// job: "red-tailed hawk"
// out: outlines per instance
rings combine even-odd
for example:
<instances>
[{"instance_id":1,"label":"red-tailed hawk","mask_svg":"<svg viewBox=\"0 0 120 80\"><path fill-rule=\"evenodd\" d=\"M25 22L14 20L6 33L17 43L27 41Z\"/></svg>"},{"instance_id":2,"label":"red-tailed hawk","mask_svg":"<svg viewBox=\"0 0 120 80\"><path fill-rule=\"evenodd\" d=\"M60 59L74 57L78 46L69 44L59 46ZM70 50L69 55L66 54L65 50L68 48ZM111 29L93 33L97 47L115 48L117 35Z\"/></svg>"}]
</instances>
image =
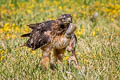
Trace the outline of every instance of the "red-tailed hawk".
<instances>
[{"instance_id":1,"label":"red-tailed hawk","mask_svg":"<svg viewBox=\"0 0 120 80\"><path fill-rule=\"evenodd\" d=\"M25 43L25 47L26 46L30 48L32 48L32 50L34 50L38 48L41 48L42 52L42 59L41 64L45 66L45 67L47 70L49 66L51 50L53 50L54 55L56 59L57 60L62 61L64 53L64 52L66 49L66 47L68 51L72 51L73 55L75 58L76 64L78 64L75 54L76 37L74 33L74 32L76 28L77 27L73 24L72 23L72 16L69 14L64 14L62 15L58 18L55 20L49 20L44 22L33 24L28 25L32 30L32 32L25 34L22 35L22 37L29 37L28 41Z\"/></svg>"}]
</instances>

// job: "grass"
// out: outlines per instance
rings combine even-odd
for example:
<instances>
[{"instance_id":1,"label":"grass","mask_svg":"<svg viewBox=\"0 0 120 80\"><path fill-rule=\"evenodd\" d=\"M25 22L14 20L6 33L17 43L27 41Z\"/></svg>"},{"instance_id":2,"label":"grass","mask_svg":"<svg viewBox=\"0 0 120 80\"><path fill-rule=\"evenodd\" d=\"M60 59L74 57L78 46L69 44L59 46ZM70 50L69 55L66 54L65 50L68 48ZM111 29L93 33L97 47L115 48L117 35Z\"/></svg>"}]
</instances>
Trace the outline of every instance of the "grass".
<instances>
[{"instance_id":1,"label":"grass","mask_svg":"<svg viewBox=\"0 0 120 80\"><path fill-rule=\"evenodd\" d=\"M1 0L0 3L0 58L0 79L3 80L58 80L111 80L120 80L120 22L120 18L119 20L120 14L120 1L118 0L108 0L110 1L104 0L71 0L72 1L66 0L65 1L59 0L44 0L46 1L40 0ZM80 70L75 69L73 65L69 67L67 64L67 58L72 54L67 52L65 54L64 62L63 60L64 66L64 72L61 65L57 63L57 69L54 73L49 69L50 70L46 71L41 67L40 63L42 54L40 48L35 51L31 51L31 49L24 47L19 47L28 39L24 39L20 37L20 35L28 32L31 30L25 25L32 23L40 22L52 19L55 19L60 15L64 13L70 13L73 17L73 22L77 27L76 34L78 39L77 50L76 52L81 68ZM97 12L98 16L94 18L94 16ZM91 19L95 19L92 23Z\"/></svg>"}]
</instances>

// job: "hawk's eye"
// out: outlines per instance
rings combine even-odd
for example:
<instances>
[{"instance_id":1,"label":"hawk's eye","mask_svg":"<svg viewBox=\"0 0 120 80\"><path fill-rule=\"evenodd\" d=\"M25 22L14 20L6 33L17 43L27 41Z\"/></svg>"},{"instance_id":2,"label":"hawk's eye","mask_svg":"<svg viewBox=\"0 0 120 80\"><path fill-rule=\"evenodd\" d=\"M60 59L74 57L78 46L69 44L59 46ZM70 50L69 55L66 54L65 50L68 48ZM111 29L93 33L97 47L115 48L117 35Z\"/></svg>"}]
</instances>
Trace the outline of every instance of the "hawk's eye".
<instances>
[{"instance_id":1,"label":"hawk's eye","mask_svg":"<svg viewBox=\"0 0 120 80\"><path fill-rule=\"evenodd\" d=\"M60 26L63 30L65 27L62 23Z\"/></svg>"}]
</instances>

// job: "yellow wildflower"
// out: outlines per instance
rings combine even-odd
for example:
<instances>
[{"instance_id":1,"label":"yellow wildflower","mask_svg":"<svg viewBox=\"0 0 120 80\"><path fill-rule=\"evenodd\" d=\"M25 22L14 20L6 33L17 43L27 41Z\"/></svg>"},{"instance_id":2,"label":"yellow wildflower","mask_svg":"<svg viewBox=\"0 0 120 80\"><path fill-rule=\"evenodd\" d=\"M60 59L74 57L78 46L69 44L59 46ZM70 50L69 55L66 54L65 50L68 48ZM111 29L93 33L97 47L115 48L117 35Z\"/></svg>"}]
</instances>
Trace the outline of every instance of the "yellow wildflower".
<instances>
[{"instance_id":1,"label":"yellow wildflower","mask_svg":"<svg viewBox=\"0 0 120 80\"><path fill-rule=\"evenodd\" d=\"M67 56L63 58L65 59L63 60L68 60L70 58Z\"/></svg>"},{"instance_id":2,"label":"yellow wildflower","mask_svg":"<svg viewBox=\"0 0 120 80\"><path fill-rule=\"evenodd\" d=\"M25 3L22 3L21 6L23 9L25 7Z\"/></svg>"},{"instance_id":3,"label":"yellow wildflower","mask_svg":"<svg viewBox=\"0 0 120 80\"><path fill-rule=\"evenodd\" d=\"M99 53L100 58L102 55L102 53Z\"/></svg>"},{"instance_id":4,"label":"yellow wildflower","mask_svg":"<svg viewBox=\"0 0 120 80\"><path fill-rule=\"evenodd\" d=\"M96 59L96 54L93 54L93 58Z\"/></svg>"},{"instance_id":5,"label":"yellow wildflower","mask_svg":"<svg viewBox=\"0 0 120 80\"><path fill-rule=\"evenodd\" d=\"M42 53L40 53L39 56L40 58L42 55Z\"/></svg>"},{"instance_id":6,"label":"yellow wildflower","mask_svg":"<svg viewBox=\"0 0 120 80\"><path fill-rule=\"evenodd\" d=\"M59 10L62 10L62 8L63 7L59 6Z\"/></svg>"},{"instance_id":7,"label":"yellow wildflower","mask_svg":"<svg viewBox=\"0 0 120 80\"><path fill-rule=\"evenodd\" d=\"M3 29L0 29L0 33L3 33L4 32Z\"/></svg>"},{"instance_id":8,"label":"yellow wildflower","mask_svg":"<svg viewBox=\"0 0 120 80\"><path fill-rule=\"evenodd\" d=\"M11 38L10 37L10 34L8 32L5 37L7 39Z\"/></svg>"},{"instance_id":9,"label":"yellow wildflower","mask_svg":"<svg viewBox=\"0 0 120 80\"><path fill-rule=\"evenodd\" d=\"M12 9L14 6L14 4L10 4L12 3L8 4L8 7L9 5Z\"/></svg>"},{"instance_id":10,"label":"yellow wildflower","mask_svg":"<svg viewBox=\"0 0 120 80\"><path fill-rule=\"evenodd\" d=\"M83 35L84 31L85 33L85 29L84 25L82 25L81 30L78 31L77 29L76 34L80 36Z\"/></svg>"},{"instance_id":11,"label":"yellow wildflower","mask_svg":"<svg viewBox=\"0 0 120 80\"><path fill-rule=\"evenodd\" d=\"M83 60L84 64L88 64L89 62L85 57Z\"/></svg>"},{"instance_id":12,"label":"yellow wildflower","mask_svg":"<svg viewBox=\"0 0 120 80\"><path fill-rule=\"evenodd\" d=\"M1 12L1 14L6 14L7 12L6 8L5 10L4 8Z\"/></svg>"},{"instance_id":13,"label":"yellow wildflower","mask_svg":"<svg viewBox=\"0 0 120 80\"><path fill-rule=\"evenodd\" d=\"M12 35L11 36L12 39L16 38L16 35L14 34Z\"/></svg>"},{"instance_id":14,"label":"yellow wildflower","mask_svg":"<svg viewBox=\"0 0 120 80\"><path fill-rule=\"evenodd\" d=\"M43 8L40 8L41 13L43 10Z\"/></svg>"},{"instance_id":15,"label":"yellow wildflower","mask_svg":"<svg viewBox=\"0 0 120 80\"><path fill-rule=\"evenodd\" d=\"M114 19L114 18L112 18L111 20L113 23Z\"/></svg>"},{"instance_id":16,"label":"yellow wildflower","mask_svg":"<svg viewBox=\"0 0 120 80\"><path fill-rule=\"evenodd\" d=\"M58 1L54 1L54 4L57 5L58 5Z\"/></svg>"},{"instance_id":17,"label":"yellow wildflower","mask_svg":"<svg viewBox=\"0 0 120 80\"><path fill-rule=\"evenodd\" d=\"M5 52L3 50L0 50L0 55L1 55Z\"/></svg>"},{"instance_id":18,"label":"yellow wildflower","mask_svg":"<svg viewBox=\"0 0 120 80\"><path fill-rule=\"evenodd\" d=\"M15 30L16 32L20 32L20 28L17 26L16 25Z\"/></svg>"},{"instance_id":19,"label":"yellow wildflower","mask_svg":"<svg viewBox=\"0 0 120 80\"><path fill-rule=\"evenodd\" d=\"M15 24L12 24L12 27L15 27Z\"/></svg>"},{"instance_id":20,"label":"yellow wildflower","mask_svg":"<svg viewBox=\"0 0 120 80\"><path fill-rule=\"evenodd\" d=\"M29 48L26 49L30 52L32 50Z\"/></svg>"},{"instance_id":21,"label":"yellow wildflower","mask_svg":"<svg viewBox=\"0 0 120 80\"><path fill-rule=\"evenodd\" d=\"M0 61L4 59L6 57L4 56L0 56Z\"/></svg>"},{"instance_id":22,"label":"yellow wildflower","mask_svg":"<svg viewBox=\"0 0 120 80\"><path fill-rule=\"evenodd\" d=\"M10 29L10 25L11 24L7 23L3 26L5 27L3 28L5 32L10 32L11 30Z\"/></svg>"},{"instance_id":23,"label":"yellow wildflower","mask_svg":"<svg viewBox=\"0 0 120 80\"><path fill-rule=\"evenodd\" d=\"M29 28L25 28L24 31L25 32L29 32L30 31Z\"/></svg>"},{"instance_id":24,"label":"yellow wildflower","mask_svg":"<svg viewBox=\"0 0 120 80\"><path fill-rule=\"evenodd\" d=\"M14 11L13 14L16 15L17 13L18 12Z\"/></svg>"},{"instance_id":25,"label":"yellow wildflower","mask_svg":"<svg viewBox=\"0 0 120 80\"><path fill-rule=\"evenodd\" d=\"M9 25L11 24L7 23L3 26L6 27L11 26Z\"/></svg>"},{"instance_id":26,"label":"yellow wildflower","mask_svg":"<svg viewBox=\"0 0 120 80\"><path fill-rule=\"evenodd\" d=\"M97 8L100 4L100 2L98 0L96 3Z\"/></svg>"},{"instance_id":27,"label":"yellow wildflower","mask_svg":"<svg viewBox=\"0 0 120 80\"><path fill-rule=\"evenodd\" d=\"M8 52L8 49L7 49L3 52L6 53Z\"/></svg>"},{"instance_id":28,"label":"yellow wildflower","mask_svg":"<svg viewBox=\"0 0 120 80\"><path fill-rule=\"evenodd\" d=\"M92 33L93 38L96 34L96 32L94 30Z\"/></svg>"},{"instance_id":29,"label":"yellow wildflower","mask_svg":"<svg viewBox=\"0 0 120 80\"><path fill-rule=\"evenodd\" d=\"M100 30L99 26L96 30L98 33Z\"/></svg>"},{"instance_id":30,"label":"yellow wildflower","mask_svg":"<svg viewBox=\"0 0 120 80\"><path fill-rule=\"evenodd\" d=\"M32 54L35 54L36 52L37 51L32 51Z\"/></svg>"},{"instance_id":31,"label":"yellow wildflower","mask_svg":"<svg viewBox=\"0 0 120 80\"><path fill-rule=\"evenodd\" d=\"M29 8L27 11L28 14L32 12Z\"/></svg>"}]
</instances>

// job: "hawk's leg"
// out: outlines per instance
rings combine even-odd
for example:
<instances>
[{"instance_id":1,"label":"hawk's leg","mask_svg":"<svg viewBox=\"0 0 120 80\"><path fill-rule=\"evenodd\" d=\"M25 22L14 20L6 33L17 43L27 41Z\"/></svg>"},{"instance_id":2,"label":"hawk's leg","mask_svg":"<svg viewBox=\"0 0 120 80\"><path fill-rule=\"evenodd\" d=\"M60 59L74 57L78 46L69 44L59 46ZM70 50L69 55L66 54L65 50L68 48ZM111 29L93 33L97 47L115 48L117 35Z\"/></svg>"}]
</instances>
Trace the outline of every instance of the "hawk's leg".
<instances>
[{"instance_id":1,"label":"hawk's leg","mask_svg":"<svg viewBox=\"0 0 120 80\"><path fill-rule=\"evenodd\" d=\"M67 45L67 50L68 52L72 52L72 56L70 56L69 61L69 62L73 62L76 68L80 68L78 60L76 54L75 55L76 50L77 38L75 34L71 35L71 37L72 37L68 46Z\"/></svg>"},{"instance_id":2,"label":"hawk's leg","mask_svg":"<svg viewBox=\"0 0 120 80\"><path fill-rule=\"evenodd\" d=\"M42 58L41 63L47 70L49 68L50 64L50 53L51 55L50 50L49 48L45 48L43 49L42 50Z\"/></svg>"},{"instance_id":3,"label":"hawk's leg","mask_svg":"<svg viewBox=\"0 0 120 80\"><path fill-rule=\"evenodd\" d=\"M65 49L54 49L54 55L56 59L55 63L57 63L61 64L62 68L64 67L63 63L62 63L64 55Z\"/></svg>"},{"instance_id":4,"label":"hawk's leg","mask_svg":"<svg viewBox=\"0 0 120 80\"><path fill-rule=\"evenodd\" d=\"M56 61L58 61L62 62L65 50L66 49L54 49L54 55L56 59Z\"/></svg>"},{"instance_id":5,"label":"hawk's leg","mask_svg":"<svg viewBox=\"0 0 120 80\"><path fill-rule=\"evenodd\" d=\"M78 69L80 69L80 67L77 57L75 53L75 48L72 52L72 56L70 56L69 61L69 62L73 61L74 62L74 66Z\"/></svg>"}]
</instances>

